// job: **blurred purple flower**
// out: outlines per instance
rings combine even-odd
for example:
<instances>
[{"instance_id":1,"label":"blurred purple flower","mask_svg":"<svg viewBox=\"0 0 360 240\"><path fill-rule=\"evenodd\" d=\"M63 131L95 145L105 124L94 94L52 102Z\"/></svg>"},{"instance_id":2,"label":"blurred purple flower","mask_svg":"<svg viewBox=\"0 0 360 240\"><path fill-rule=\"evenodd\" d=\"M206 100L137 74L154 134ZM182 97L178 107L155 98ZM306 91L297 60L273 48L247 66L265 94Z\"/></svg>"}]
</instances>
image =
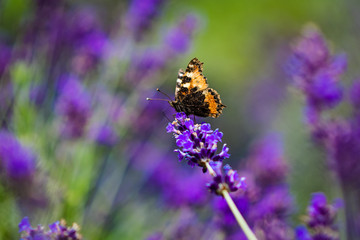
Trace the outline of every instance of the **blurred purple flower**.
<instances>
[{"instance_id":1,"label":"blurred purple flower","mask_svg":"<svg viewBox=\"0 0 360 240\"><path fill-rule=\"evenodd\" d=\"M177 55L185 52L189 49L191 41L191 38L197 26L198 18L194 15L188 15L181 19L178 24L169 31L165 37L165 42L167 47L169 47L171 54Z\"/></svg>"},{"instance_id":2,"label":"blurred purple flower","mask_svg":"<svg viewBox=\"0 0 360 240\"><path fill-rule=\"evenodd\" d=\"M30 56L40 53L47 54L50 60L55 59L48 63L51 70L55 70L55 67L68 70L70 65L71 71L79 75L84 74L93 69L103 56L108 40L107 34L101 29L96 12L95 10L87 7L78 9L74 11L65 7L64 1L53 1L54 5L49 1L43 1L35 7L35 17L29 22L25 36L24 42L24 46L28 51ZM52 79L57 76L51 76L56 72L52 72L48 79Z\"/></svg>"},{"instance_id":3,"label":"blurred purple flower","mask_svg":"<svg viewBox=\"0 0 360 240\"><path fill-rule=\"evenodd\" d=\"M326 65L329 58L330 54L327 44L325 40L319 31L315 26L311 25L307 25L303 31L301 38L297 40L297 41L293 47L293 54L290 59L290 64L287 69L292 77L297 77L306 78L311 75L317 71L319 67Z\"/></svg>"},{"instance_id":4,"label":"blurred purple flower","mask_svg":"<svg viewBox=\"0 0 360 240\"><path fill-rule=\"evenodd\" d=\"M154 170L153 174L151 178L153 183L159 186L165 202L169 206L175 207L177 208L181 206L200 206L204 204L208 198L209 194L203 186L205 185L208 179L206 175L194 173L190 173L184 169L182 169L174 162L169 162L168 159L164 159ZM167 160L168 162L164 162Z\"/></svg>"},{"instance_id":5,"label":"blurred purple flower","mask_svg":"<svg viewBox=\"0 0 360 240\"><path fill-rule=\"evenodd\" d=\"M288 166L284 157L283 147L283 143L281 137L275 133L269 134L254 144L250 157L248 161L248 166L251 171L254 175L257 180L258 184L264 187L273 185L284 181L288 172Z\"/></svg>"},{"instance_id":6,"label":"blurred purple flower","mask_svg":"<svg viewBox=\"0 0 360 240\"><path fill-rule=\"evenodd\" d=\"M34 17L28 21L27 27L24 36L24 45L25 49L29 51L29 56L32 56L37 50L42 51L46 50L49 55L53 54L58 58L61 50L67 47L68 37L67 17L65 15L64 5L64 1L60 0L59 1L53 0L38 0L34 6Z\"/></svg>"},{"instance_id":7,"label":"blurred purple flower","mask_svg":"<svg viewBox=\"0 0 360 240\"><path fill-rule=\"evenodd\" d=\"M291 211L293 208L293 199L291 195L287 186L285 185L269 188L264 192L262 197L256 204L252 206L251 211L249 214L249 218L255 222L259 219L268 218L276 218L282 220L286 219L286 217L290 215Z\"/></svg>"},{"instance_id":8,"label":"blurred purple flower","mask_svg":"<svg viewBox=\"0 0 360 240\"><path fill-rule=\"evenodd\" d=\"M61 117L63 122L62 131L62 136L69 138L77 138L82 137L85 131L86 125L91 114L91 100L88 94L85 89L77 78L72 76L69 76L64 79L60 79L59 86L59 97L57 101L56 109L58 113Z\"/></svg>"},{"instance_id":9,"label":"blurred purple flower","mask_svg":"<svg viewBox=\"0 0 360 240\"><path fill-rule=\"evenodd\" d=\"M308 216L306 222L309 232L303 227L298 227L296 232L297 234L297 239L302 240L314 239L339 240L339 234L335 223L335 219L337 214L338 208L337 204L328 204L326 197L324 193L314 193L312 196L311 202L308 208Z\"/></svg>"},{"instance_id":10,"label":"blurred purple flower","mask_svg":"<svg viewBox=\"0 0 360 240\"><path fill-rule=\"evenodd\" d=\"M268 76L264 79L258 80L252 88L248 92L247 101L245 105L250 118L253 120L255 120L257 125L266 129L271 126L276 117L281 105L285 100L288 85L284 76L278 72L273 76Z\"/></svg>"},{"instance_id":11,"label":"blurred purple flower","mask_svg":"<svg viewBox=\"0 0 360 240\"><path fill-rule=\"evenodd\" d=\"M134 35L135 39L140 40L142 39L144 32L150 29L155 18L159 15L165 1L166 0L132 0L129 7L128 11L126 15L126 23L127 27Z\"/></svg>"},{"instance_id":12,"label":"blurred purple flower","mask_svg":"<svg viewBox=\"0 0 360 240\"><path fill-rule=\"evenodd\" d=\"M49 225L50 230L46 231L42 225L38 225L37 228L33 228L30 224L28 217L24 217L19 224L19 232L22 232L21 239L26 240L64 240L62 239L71 240L81 240L82 236L78 233L79 229L78 225L74 223L71 227L67 227L65 221L63 220L55 222Z\"/></svg>"},{"instance_id":13,"label":"blurred purple flower","mask_svg":"<svg viewBox=\"0 0 360 240\"><path fill-rule=\"evenodd\" d=\"M5 175L9 180L16 181L31 181L34 175L36 169L35 162L35 156L27 149L23 147L12 133L2 130L0 132L0 164L1 168Z\"/></svg>"},{"instance_id":14,"label":"blurred purple flower","mask_svg":"<svg viewBox=\"0 0 360 240\"><path fill-rule=\"evenodd\" d=\"M335 107L342 100L342 90L338 84L339 77L346 69L347 64L345 55L331 56L325 40L317 28L313 26L307 26L304 30L302 36L294 46L293 49L293 53L288 63L287 69L289 74L292 78L297 88L298 88L303 92L307 99L307 104L318 110Z\"/></svg>"},{"instance_id":15,"label":"blurred purple flower","mask_svg":"<svg viewBox=\"0 0 360 240\"><path fill-rule=\"evenodd\" d=\"M318 226L327 226L333 224L334 220L336 216L337 209L331 205L329 205L328 206L326 197L324 193L313 193L312 196L311 203L308 209L309 218L310 218L307 223L310 228L314 228Z\"/></svg>"},{"instance_id":16,"label":"blurred purple flower","mask_svg":"<svg viewBox=\"0 0 360 240\"><path fill-rule=\"evenodd\" d=\"M328 73L321 73L316 76L313 80L312 86L308 88L308 92L307 93L309 97L308 100L308 104L314 106L321 106L325 104L326 104L327 107L331 108L337 105L342 99L343 94L342 91L341 87L337 85L336 80Z\"/></svg>"},{"instance_id":17,"label":"blurred purple flower","mask_svg":"<svg viewBox=\"0 0 360 240\"><path fill-rule=\"evenodd\" d=\"M326 138L324 141L325 146L327 149L328 158L330 166L337 174L339 179L341 180L341 183L347 186L353 186L357 188L360 184L359 176L360 172L360 167L357 160L360 153L360 137L358 127L358 123L353 124L343 121L337 121L335 122L327 123L325 126Z\"/></svg>"},{"instance_id":18,"label":"blurred purple flower","mask_svg":"<svg viewBox=\"0 0 360 240\"><path fill-rule=\"evenodd\" d=\"M31 225L29 221L29 218L28 217L24 217L19 224L19 232L25 231L29 231L31 229Z\"/></svg>"},{"instance_id":19,"label":"blurred purple flower","mask_svg":"<svg viewBox=\"0 0 360 240\"><path fill-rule=\"evenodd\" d=\"M275 240L285 240L294 239L294 233L292 228L285 222L277 218L263 218L263 219L256 222L254 227L254 231L258 239Z\"/></svg>"},{"instance_id":20,"label":"blurred purple flower","mask_svg":"<svg viewBox=\"0 0 360 240\"><path fill-rule=\"evenodd\" d=\"M133 158L132 162L136 168L142 171L149 179L147 182L149 187L155 187L155 191L160 191L166 206L178 208L184 206L201 206L208 200L209 194L207 190L203 187L209 179L209 175L199 174L181 166L177 161L170 161L172 157L167 153L163 151L160 147L148 142L140 142L137 144L133 144L131 151Z\"/></svg>"},{"instance_id":21,"label":"blurred purple flower","mask_svg":"<svg viewBox=\"0 0 360 240\"><path fill-rule=\"evenodd\" d=\"M93 127L91 130L91 136L94 141L100 145L110 146L110 147L115 145L118 141L118 136L114 127L108 124L104 124L96 127Z\"/></svg>"},{"instance_id":22,"label":"blurred purple flower","mask_svg":"<svg viewBox=\"0 0 360 240\"><path fill-rule=\"evenodd\" d=\"M105 33L100 27L100 23L97 14L95 10L90 8L83 8L76 11L70 15L71 17L69 21L70 30L69 44L73 48L72 67L73 71L78 74L84 74L92 69L102 58L104 54L106 47L108 43L108 37Z\"/></svg>"},{"instance_id":23,"label":"blurred purple flower","mask_svg":"<svg viewBox=\"0 0 360 240\"><path fill-rule=\"evenodd\" d=\"M76 41L79 40L86 38L90 33L91 35L94 31L96 32L100 27L100 22L95 8L87 7L82 7L84 8L80 8L76 9L70 13L70 17L69 21L72 26L69 33L72 39Z\"/></svg>"},{"instance_id":24,"label":"blurred purple flower","mask_svg":"<svg viewBox=\"0 0 360 240\"><path fill-rule=\"evenodd\" d=\"M151 79L156 74L158 70L162 69L165 65L167 59L166 59L161 50L157 49L153 49L149 48L142 53L135 56L131 61L131 63L127 73L126 78L132 84L136 85L147 79Z\"/></svg>"},{"instance_id":25,"label":"blurred purple flower","mask_svg":"<svg viewBox=\"0 0 360 240\"><path fill-rule=\"evenodd\" d=\"M83 39L79 42L77 47L75 47L75 51L74 56L72 60L72 68L74 72L80 74L84 74L93 69L96 65L102 58L104 54L105 48L108 42L107 36L103 32L97 31L88 35Z\"/></svg>"},{"instance_id":26,"label":"blurred purple flower","mask_svg":"<svg viewBox=\"0 0 360 240\"><path fill-rule=\"evenodd\" d=\"M30 88L30 92L29 97L31 102L35 104L35 105L40 107L44 102L46 97L46 86L40 85L35 85L37 86L33 86Z\"/></svg>"},{"instance_id":27,"label":"blurred purple flower","mask_svg":"<svg viewBox=\"0 0 360 240\"><path fill-rule=\"evenodd\" d=\"M165 239L163 233L159 232L154 232L156 233L153 233L144 240L163 240Z\"/></svg>"},{"instance_id":28,"label":"blurred purple flower","mask_svg":"<svg viewBox=\"0 0 360 240\"><path fill-rule=\"evenodd\" d=\"M298 226L296 229L296 240L313 240L310 234L305 226Z\"/></svg>"}]
</instances>

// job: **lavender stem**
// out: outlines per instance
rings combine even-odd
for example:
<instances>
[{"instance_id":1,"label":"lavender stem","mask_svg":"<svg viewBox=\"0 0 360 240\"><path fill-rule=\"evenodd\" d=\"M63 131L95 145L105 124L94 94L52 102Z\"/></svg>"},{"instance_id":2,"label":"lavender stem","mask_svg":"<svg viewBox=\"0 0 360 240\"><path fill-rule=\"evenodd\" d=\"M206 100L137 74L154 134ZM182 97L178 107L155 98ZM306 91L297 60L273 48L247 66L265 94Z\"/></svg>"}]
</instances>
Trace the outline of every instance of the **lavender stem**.
<instances>
[{"instance_id":1,"label":"lavender stem","mask_svg":"<svg viewBox=\"0 0 360 240\"><path fill-rule=\"evenodd\" d=\"M208 170L210 175L213 177L215 177L217 175L213 169L210 165L209 161L206 161L205 165L206 165L207 170Z\"/></svg>"},{"instance_id":2,"label":"lavender stem","mask_svg":"<svg viewBox=\"0 0 360 240\"><path fill-rule=\"evenodd\" d=\"M222 189L222 195L225 199L229 207L237 221L240 227L243 231L248 239L251 240L257 240L256 236L255 235L250 228L238 209L232 199L228 191L224 189L223 191ZM208 161L204 164L206 164L207 169L212 177L216 177L217 174L216 173L210 165Z\"/></svg>"},{"instance_id":3,"label":"lavender stem","mask_svg":"<svg viewBox=\"0 0 360 240\"><path fill-rule=\"evenodd\" d=\"M255 235L250 228L243 217L233 201L230 195L227 190L223 190L222 193L222 194L226 201L233 214L237 221L239 225L242 229L249 240L257 240L256 236Z\"/></svg>"}]
</instances>

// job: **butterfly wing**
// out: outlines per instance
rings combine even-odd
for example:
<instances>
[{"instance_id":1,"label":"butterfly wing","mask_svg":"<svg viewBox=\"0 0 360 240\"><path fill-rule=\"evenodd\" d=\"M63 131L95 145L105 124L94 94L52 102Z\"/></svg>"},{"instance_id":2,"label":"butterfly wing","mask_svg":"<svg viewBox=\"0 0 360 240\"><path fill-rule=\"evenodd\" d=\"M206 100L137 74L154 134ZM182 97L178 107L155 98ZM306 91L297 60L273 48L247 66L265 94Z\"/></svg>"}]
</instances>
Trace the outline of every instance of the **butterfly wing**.
<instances>
[{"instance_id":1,"label":"butterfly wing","mask_svg":"<svg viewBox=\"0 0 360 240\"><path fill-rule=\"evenodd\" d=\"M183 111L188 115L193 114L197 116L204 117L211 117L216 118L221 115L222 109L226 106L221 103L220 95L214 89L208 88L204 90L191 93L185 96L181 102L181 106L183 107Z\"/></svg>"},{"instance_id":2,"label":"butterfly wing","mask_svg":"<svg viewBox=\"0 0 360 240\"><path fill-rule=\"evenodd\" d=\"M207 89L208 87L207 81L202 72L203 68L203 63L201 63L196 57L189 62L185 72L181 69L179 70L178 75L177 83L175 91L175 100L181 101L185 98L184 97L190 94Z\"/></svg>"},{"instance_id":3,"label":"butterfly wing","mask_svg":"<svg viewBox=\"0 0 360 240\"><path fill-rule=\"evenodd\" d=\"M180 112L184 112L188 115L192 115L191 114L202 117L211 117L216 118L221 115L222 109L226 106L222 104L219 94L213 89L209 88L208 87L207 79L203 75L203 64L196 57L189 62L185 72L181 69L179 70L175 92L175 101L169 103L174 107L176 111Z\"/></svg>"},{"instance_id":4,"label":"butterfly wing","mask_svg":"<svg viewBox=\"0 0 360 240\"><path fill-rule=\"evenodd\" d=\"M202 92L205 96L205 98L204 102L206 106L209 110L209 114L208 116L215 118L219 117L222 113L222 109L225 107L226 107L221 101L220 96L215 89L208 88Z\"/></svg>"}]
</instances>

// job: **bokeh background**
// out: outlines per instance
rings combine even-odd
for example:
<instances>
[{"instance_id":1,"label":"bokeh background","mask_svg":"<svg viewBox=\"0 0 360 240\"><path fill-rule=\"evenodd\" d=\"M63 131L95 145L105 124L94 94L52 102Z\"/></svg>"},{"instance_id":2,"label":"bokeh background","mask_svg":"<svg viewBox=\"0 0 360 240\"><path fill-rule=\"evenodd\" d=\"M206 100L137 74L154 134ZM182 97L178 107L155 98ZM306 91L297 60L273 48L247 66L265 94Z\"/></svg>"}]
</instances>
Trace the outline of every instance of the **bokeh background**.
<instances>
[{"instance_id":1,"label":"bokeh background","mask_svg":"<svg viewBox=\"0 0 360 240\"><path fill-rule=\"evenodd\" d=\"M300 224L312 192L325 192L330 200L341 196L337 182L329 169L324 151L313 142L304 122L304 100L301 94L293 88L285 67L291 52L291 46L306 24L313 23L321 30L333 52L346 52L348 59L348 70L341 80L345 87L359 76L360 50L359 44L360 20L358 15L360 4L355 0L285 1L281 0L233 1L181 1L159 0L130 1L0 0L0 72L2 133L13 135L2 138L3 153L24 151L22 158L31 158L30 163L19 162L14 171L19 171L24 164L30 173L12 178L3 159L0 193L0 239L19 239L18 222L27 215L33 225L50 223L63 218L69 223L77 222L85 239L144 239L155 233L168 234L166 239L211 239L224 239L223 233L209 233L210 221L217 214L212 209L213 196L207 190L205 184L208 179L198 170L178 162L174 139L165 129L174 112L167 102L145 101L146 97L165 98L155 91L158 87L173 98L178 68L184 68L194 56L204 63L204 74L208 79L209 85L220 93L222 101L227 107L218 119L197 118L197 122L207 121L224 133L223 141L229 145L231 155L229 162L237 171L245 168L255 142L270 134L277 134L282 139L283 155L289 166L286 182L293 197L293 207L288 219L289 225L294 227ZM349 107L341 105L333 114L347 116ZM192 229L178 230L181 222L191 221ZM146 16L146 4L153 5L153 15ZM341 211L339 219L340 230L344 223ZM185 232L183 238L175 238L177 232ZM8 142L19 141L13 146Z\"/></svg>"}]
</instances>

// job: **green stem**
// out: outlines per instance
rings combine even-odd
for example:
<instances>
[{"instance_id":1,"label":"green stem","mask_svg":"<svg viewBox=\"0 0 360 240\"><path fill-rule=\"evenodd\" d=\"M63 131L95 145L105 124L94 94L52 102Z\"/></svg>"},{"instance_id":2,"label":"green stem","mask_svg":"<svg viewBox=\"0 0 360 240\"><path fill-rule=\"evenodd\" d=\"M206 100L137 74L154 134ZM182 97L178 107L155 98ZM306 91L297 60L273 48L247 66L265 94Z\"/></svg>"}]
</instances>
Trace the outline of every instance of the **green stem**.
<instances>
[{"instance_id":1,"label":"green stem","mask_svg":"<svg viewBox=\"0 0 360 240\"><path fill-rule=\"evenodd\" d=\"M227 190L223 190L222 193L222 194L231 210L239 225L242 229L249 240L257 240L256 236L255 235L250 228L243 217L233 201L230 195Z\"/></svg>"},{"instance_id":2,"label":"green stem","mask_svg":"<svg viewBox=\"0 0 360 240\"><path fill-rule=\"evenodd\" d=\"M248 239L249 240L257 240L256 236L255 235L250 228L238 209L232 199L228 191L224 189L221 193L222 193L222 195L225 199L229 207L237 221L240 227L243 231ZM211 176L215 177L216 175L215 171L213 170L208 161L205 162L206 166Z\"/></svg>"}]
</instances>

